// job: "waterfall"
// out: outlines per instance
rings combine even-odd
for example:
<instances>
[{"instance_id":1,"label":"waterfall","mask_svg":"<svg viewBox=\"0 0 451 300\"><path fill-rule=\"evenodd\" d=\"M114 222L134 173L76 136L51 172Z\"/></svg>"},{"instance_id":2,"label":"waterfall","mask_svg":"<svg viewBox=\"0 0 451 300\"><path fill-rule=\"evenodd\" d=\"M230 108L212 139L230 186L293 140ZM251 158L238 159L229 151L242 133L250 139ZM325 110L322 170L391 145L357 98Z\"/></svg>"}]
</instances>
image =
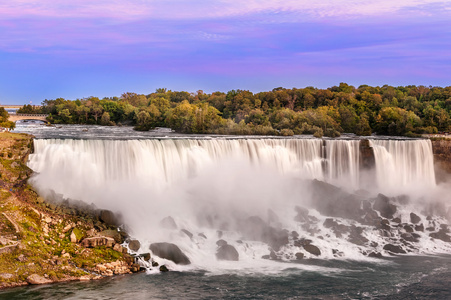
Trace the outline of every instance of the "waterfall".
<instances>
[{"instance_id":1,"label":"waterfall","mask_svg":"<svg viewBox=\"0 0 451 300\"><path fill-rule=\"evenodd\" d=\"M173 139L105 140L35 139L35 153L30 156L28 166L36 172L29 181L41 196L49 198L58 194L122 214L124 222L134 237L140 239L143 251L148 252L150 243L163 241L176 243L189 257L195 266L205 269L219 268L215 255L217 239L223 239L236 248L241 260L253 265L257 257L268 256L268 244L275 248L279 258L293 259L300 250L307 256L311 255L300 249L298 237L312 240L322 251L321 257L363 257L372 251L386 251L382 248L391 238L378 235L368 218L378 218L378 213L372 210L371 203L375 203L379 192L394 197L416 187L435 187L431 145L428 140L371 140L370 144L374 151L375 170L361 170L360 140L312 139L178 138ZM396 216L408 221L411 212L421 215L424 210L415 208L404 209L400 206ZM170 215L178 226L176 230L163 229L160 222ZM426 242L424 251L449 250ZM361 238L353 230L356 220L360 222ZM371 187L367 193L354 193L365 187ZM191 238L179 230L192 232ZM422 189L430 194L432 189ZM279 247L278 243L283 240L284 245ZM424 240L430 238L424 233ZM391 195L386 191L395 191ZM277 235L285 236L282 240Z\"/></svg>"},{"instance_id":2,"label":"waterfall","mask_svg":"<svg viewBox=\"0 0 451 300\"><path fill-rule=\"evenodd\" d=\"M410 188L414 187L419 188L431 188L436 186L431 140L370 140L370 144L373 148L376 164L376 173L378 186L382 186L393 189L404 187Z\"/></svg>"}]
</instances>

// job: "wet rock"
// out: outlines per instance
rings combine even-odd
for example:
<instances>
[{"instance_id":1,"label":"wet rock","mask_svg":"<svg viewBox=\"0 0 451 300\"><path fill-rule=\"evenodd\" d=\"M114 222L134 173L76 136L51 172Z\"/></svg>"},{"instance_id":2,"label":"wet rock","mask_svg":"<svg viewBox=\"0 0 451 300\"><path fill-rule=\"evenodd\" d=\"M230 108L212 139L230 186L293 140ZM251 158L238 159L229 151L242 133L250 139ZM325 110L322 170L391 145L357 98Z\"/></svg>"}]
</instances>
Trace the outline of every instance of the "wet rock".
<instances>
[{"instance_id":1,"label":"wet rock","mask_svg":"<svg viewBox=\"0 0 451 300\"><path fill-rule=\"evenodd\" d=\"M148 261L152 258L151 257L150 253L143 253L145 254L140 254L139 257L141 257L144 261Z\"/></svg>"},{"instance_id":2,"label":"wet rock","mask_svg":"<svg viewBox=\"0 0 451 300\"><path fill-rule=\"evenodd\" d=\"M416 224L420 222L421 220L421 218L417 215L414 213L410 213L410 217L411 223Z\"/></svg>"},{"instance_id":3,"label":"wet rock","mask_svg":"<svg viewBox=\"0 0 451 300\"><path fill-rule=\"evenodd\" d=\"M416 231L424 232L424 225L422 224L418 225L416 225L415 228Z\"/></svg>"},{"instance_id":4,"label":"wet rock","mask_svg":"<svg viewBox=\"0 0 451 300\"><path fill-rule=\"evenodd\" d=\"M163 266L160 266L159 270L161 271L159 272L168 272L169 270L165 265L161 265Z\"/></svg>"},{"instance_id":5,"label":"wet rock","mask_svg":"<svg viewBox=\"0 0 451 300\"><path fill-rule=\"evenodd\" d=\"M391 244L387 244L382 248L385 250L395 254L406 254L407 252L400 246L395 245Z\"/></svg>"},{"instance_id":6,"label":"wet rock","mask_svg":"<svg viewBox=\"0 0 451 300\"><path fill-rule=\"evenodd\" d=\"M390 231L391 227L390 226L390 222L386 219L382 219L379 224L378 228L381 229L385 230Z\"/></svg>"},{"instance_id":7,"label":"wet rock","mask_svg":"<svg viewBox=\"0 0 451 300\"><path fill-rule=\"evenodd\" d=\"M324 221L323 226L326 228L330 228L338 226L338 223L331 218L328 218Z\"/></svg>"},{"instance_id":8,"label":"wet rock","mask_svg":"<svg viewBox=\"0 0 451 300\"><path fill-rule=\"evenodd\" d=\"M256 240L264 242L271 246L271 247L277 251L283 246L289 244L289 235L287 230L278 229L268 225L260 217L256 216L252 216L245 220L241 226L243 234L250 240Z\"/></svg>"},{"instance_id":9,"label":"wet rock","mask_svg":"<svg viewBox=\"0 0 451 300\"><path fill-rule=\"evenodd\" d=\"M405 240L405 241L412 242L418 242L419 240L414 236L412 235L414 234L408 233L403 233L402 235L401 233L401 238Z\"/></svg>"},{"instance_id":10,"label":"wet rock","mask_svg":"<svg viewBox=\"0 0 451 300\"><path fill-rule=\"evenodd\" d=\"M412 226L408 225L406 225L403 227L404 229L407 233L411 233L415 231L413 230Z\"/></svg>"},{"instance_id":11,"label":"wet rock","mask_svg":"<svg viewBox=\"0 0 451 300\"><path fill-rule=\"evenodd\" d=\"M392 221L399 224L400 222L401 224L401 219L398 217L395 218L394 217Z\"/></svg>"},{"instance_id":12,"label":"wet rock","mask_svg":"<svg viewBox=\"0 0 451 300\"><path fill-rule=\"evenodd\" d=\"M383 257L381 253L379 252L370 252L368 255L368 257L377 258L381 258Z\"/></svg>"},{"instance_id":13,"label":"wet rock","mask_svg":"<svg viewBox=\"0 0 451 300\"><path fill-rule=\"evenodd\" d=\"M299 234L295 231L293 231L292 230L291 235L293 239L298 239L299 238Z\"/></svg>"},{"instance_id":14,"label":"wet rock","mask_svg":"<svg viewBox=\"0 0 451 300\"><path fill-rule=\"evenodd\" d=\"M221 247L228 244L227 241L226 241L222 239L221 239L217 241L216 244L218 247Z\"/></svg>"},{"instance_id":15,"label":"wet rock","mask_svg":"<svg viewBox=\"0 0 451 300\"><path fill-rule=\"evenodd\" d=\"M310 245L304 245L303 248L308 252L316 256L320 256L321 254L321 252L319 248L313 245L309 244Z\"/></svg>"},{"instance_id":16,"label":"wet rock","mask_svg":"<svg viewBox=\"0 0 451 300\"><path fill-rule=\"evenodd\" d=\"M113 247L113 246L115 242L113 238L107 237L93 237L89 238L86 238L82 240L81 245L87 248L91 248L100 246Z\"/></svg>"},{"instance_id":17,"label":"wet rock","mask_svg":"<svg viewBox=\"0 0 451 300\"><path fill-rule=\"evenodd\" d=\"M172 217L171 216L167 216L169 217L166 217L160 221L160 225L162 228L169 229L174 230L172 229L177 229L177 227L176 223Z\"/></svg>"},{"instance_id":18,"label":"wet rock","mask_svg":"<svg viewBox=\"0 0 451 300\"><path fill-rule=\"evenodd\" d=\"M434 233L430 233L429 236L435 239L437 239L441 240L445 242L451 242L451 237L447 234L447 230L441 229L439 231Z\"/></svg>"},{"instance_id":19,"label":"wet rock","mask_svg":"<svg viewBox=\"0 0 451 300\"><path fill-rule=\"evenodd\" d=\"M193 235L191 232L185 229L182 229L181 232L185 234L191 239L192 239Z\"/></svg>"},{"instance_id":20,"label":"wet rock","mask_svg":"<svg viewBox=\"0 0 451 300\"><path fill-rule=\"evenodd\" d=\"M392 219L394 214L398 211L396 205L392 204L389 198L382 194L378 194L373 205L373 209L374 209L380 212L381 216L388 219Z\"/></svg>"},{"instance_id":21,"label":"wet rock","mask_svg":"<svg viewBox=\"0 0 451 300\"><path fill-rule=\"evenodd\" d=\"M305 254L301 252L297 252L295 255L296 259L299 260L303 259L305 255L303 255Z\"/></svg>"},{"instance_id":22,"label":"wet rock","mask_svg":"<svg viewBox=\"0 0 451 300\"><path fill-rule=\"evenodd\" d=\"M311 205L323 215L329 216L346 218L355 220L359 220L364 213L361 207L360 209L362 200L358 195L350 194L333 185L318 180L314 180L311 182L312 194L312 200Z\"/></svg>"},{"instance_id":23,"label":"wet rock","mask_svg":"<svg viewBox=\"0 0 451 300\"><path fill-rule=\"evenodd\" d=\"M131 265L130 270L131 272L135 273L140 271L141 267L138 263L135 263Z\"/></svg>"},{"instance_id":24,"label":"wet rock","mask_svg":"<svg viewBox=\"0 0 451 300\"><path fill-rule=\"evenodd\" d=\"M128 246L130 250L135 251L135 252L139 250L141 246L139 241L137 240L132 240L130 241Z\"/></svg>"},{"instance_id":25,"label":"wet rock","mask_svg":"<svg viewBox=\"0 0 451 300\"><path fill-rule=\"evenodd\" d=\"M158 267L159 266L158 262L152 261L152 267Z\"/></svg>"},{"instance_id":26,"label":"wet rock","mask_svg":"<svg viewBox=\"0 0 451 300\"><path fill-rule=\"evenodd\" d=\"M52 280L46 278L37 274L32 274L26 278L26 280L29 284L36 285L44 284L48 284L52 283Z\"/></svg>"},{"instance_id":27,"label":"wet rock","mask_svg":"<svg viewBox=\"0 0 451 300\"><path fill-rule=\"evenodd\" d=\"M206 235L202 233L199 233L198 236L203 238L206 239L207 239Z\"/></svg>"},{"instance_id":28,"label":"wet rock","mask_svg":"<svg viewBox=\"0 0 451 300\"><path fill-rule=\"evenodd\" d=\"M353 226L350 227L350 233L348 239L348 241L357 245L363 245L369 241L368 239L362 236L363 230L363 228L362 227L358 227L353 225Z\"/></svg>"},{"instance_id":29,"label":"wet rock","mask_svg":"<svg viewBox=\"0 0 451 300\"><path fill-rule=\"evenodd\" d=\"M152 243L149 248L152 252L153 254L162 258L170 260L177 264L186 265L190 264L191 263L188 257L181 251L179 247L174 244L170 243Z\"/></svg>"},{"instance_id":30,"label":"wet rock","mask_svg":"<svg viewBox=\"0 0 451 300\"><path fill-rule=\"evenodd\" d=\"M222 245L217 251L216 256L218 260L237 261L239 260L239 254L235 247L231 245Z\"/></svg>"}]
</instances>

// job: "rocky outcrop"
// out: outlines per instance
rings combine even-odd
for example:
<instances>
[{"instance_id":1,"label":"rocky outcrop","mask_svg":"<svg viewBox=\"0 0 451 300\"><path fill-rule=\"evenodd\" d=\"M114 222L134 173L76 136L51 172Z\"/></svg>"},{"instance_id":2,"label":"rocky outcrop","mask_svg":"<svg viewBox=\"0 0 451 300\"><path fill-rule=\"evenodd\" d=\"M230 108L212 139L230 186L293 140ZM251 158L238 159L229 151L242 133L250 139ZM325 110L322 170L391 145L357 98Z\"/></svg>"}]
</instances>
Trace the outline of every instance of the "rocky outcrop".
<instances>
[{"instance_id":1,"label":"rocky outcrop","mask_svg":"<svg viewBox=\"0 0 451 300\"><path fill-rule=\"evenodd\" d=\"M177 245L170 243L152 243L149 248L152 252L153 254L162 258L170 260L177 264L183 265L187 265L191 263L189 259L180 249Z\"/></svg>"}]
</instances>

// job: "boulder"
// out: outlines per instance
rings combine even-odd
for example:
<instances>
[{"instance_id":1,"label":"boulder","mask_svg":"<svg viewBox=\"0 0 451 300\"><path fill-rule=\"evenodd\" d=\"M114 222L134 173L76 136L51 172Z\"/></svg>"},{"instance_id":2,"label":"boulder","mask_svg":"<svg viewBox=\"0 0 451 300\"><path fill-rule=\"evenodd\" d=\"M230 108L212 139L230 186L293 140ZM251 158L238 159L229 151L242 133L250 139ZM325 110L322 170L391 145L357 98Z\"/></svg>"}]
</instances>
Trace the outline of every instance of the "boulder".
<instances>
[{"instance_id":1,"label":"boulder","mask_svg":"<svg viewBox=\"0 0 451 300\"><path fill-rule=\"evenodd\" d=\"M108 210L101 210L100 212L99 219L105 223L105 224L113 226L118 226L122 224L122 222L120 216L113 213L112 211Z\"/></svg>"},{"instance_id":2,"label":"boulder","mask_svg":"<svg viewBox=\"0 0 451 300\"><path fill-rule=\"evenodd\" d=\"M120 244L124 242L124 239L120 232L119 232L116 230L105 230L98 233L99 236L104 236L112 238L116 241L115 242Z\"/></svg>"},{"instance_id":3,"label":"boulder","mask_svg":"<svg viewBox=\"0 0 451 300\"><path fill-rule=\"evenodd\" d=\"M101 237L96 237L86 238L82 240L81 245L87 248L91 248L100 246L113 247L113 246L115 242L113 238L100 236Z\"/></svg>"},{"instance_id":4,"label":"boulder","mask_svg":"<svg viewBox=\"0 0 451 300\"><path fill-rule=\"evenodd\" d=\"M153 254L162 258L170 260L177 264L183 265L187 265L191 263L189 259L179 248L179 247L174 244L170 243L152 243L149 248L152 252Z\"/></svg>"},{"instance_id":5,"label":"boulder","mask_svg":"<svg viewBox=\"0 0 451 300\"><path fill-rule=\"evenodd\" d=\"M420 222L421 220L421 218L417 215L414 213L410 213L410 219L413 224L416 224Z\"/></svg>"},{"instance_id":6,"label":"boulder","mask_svg":"<svg viewBox=\"0 0 451 300\"><path fill-rule=\"evenodd\" d=\"M160 221L160 226L163 228L173 230L173 229L177 229L177 226L174 220L171 216L167 216L169 217L166 217Z\"/></svg>"},{"instance_id":7,"label":"boulder","mask_svg":"<svg viewBox=\"0 0 451 300\"><path fill-rule=\"evenodd\" d=\"M373 209L374 209L380 212L381 216L388 219L392 219L394 214L396 213L397 209L396 205L392 204L389 198L386 196L382 194L378 194L373 205Z\"/></svg>"},{"instance_id":8,"label":"boulder","mask_svg":"<svg viewBox=\"0 0 451 300\"><path fill-rule=\"evenodd\" d=\"M385 250L395 254L406 254L407 252L400 246L395 245L391 244L387 244L382 248Z\"/></svg>"},{"instance_id":9,"label":"boulder","mask_svg":"<svg viewBox=\"0 0 451 300\"><path fill-rule=\"evenodd\" d=\"M297 252L295 255L296 259L299 260L303 259L304 257L304 253L301 252Z\"/></svg>"},{"instance_id":10,"label":"boulder","mask_svg":"<svg viewBox=\"0 0 451 300\"><path fill-rule=\"evenodd\" d=\"M309 220L309 213L308 209L302 207L296 206L295 209L296 213L297 211L297 216L295 216L294 220L298 222L308 222Z\"/></svg>"},{"instance_id":11,"label":"boulder","mask_svg":"<svg viewBox=\"0 0 451 300\"><path fill-rule=\"evenodd\" d=\"M308 252L316 256L320 256L321 254L321 252L319 248L313 245L309 244L308 245L304 245L303 248Z\"/></svg>"},{"instance_id":12,"label":"boulder","mask_svg":"<svg viewBox=\"0 0 451 300\"><path fill-rule=\"evenodd\" d=\"M259 217L257 216L253 216L246 219L242 224L242 232L248 239L253 240L261 241L266 243L270 246L277 251L283 246L289 243L289 234L287 230L279 229L270 226Z\"/></svg>"},{"instance_id":13,"label":"boulder","mask_svg":"<svg viewBox=\"0 0 451 300\"><path fill-rule=\"evenodd\" d=\"M139 250L141 246L139 241L137 240L132 240L130 241L128 246L130 250L135 251L135 252Z\"/></svg>"},{"instance_id":14,"label":"boulder","mask_svg":"<svg viewBox=\"0 0 451 300\"><path fill-rule=\"evenodd\" d=\"M443 229L440 229L438 232L430 233L429 236L435 239L437 239L441 240L445 242L451 242L451 237L447 234L447 230Z\"/></svg>"},{"instance_id":15,"label":"boulder","mask_svg":"<svg viewBox=\"0 0 451 300\"><path fill-rule=\"evenodd\" d=\"M169 271L167 267L165 265L161 265L163 266L160 266L159 270L161 271L159 272L168 272Z\"/></svg>"},{"instance_id":16,"label":"boulder","mask_svg":"<svg viewBox=\"0 0 451 300\"><path fill-rule=\"evenodd\" d=\"M227 241L226 241L222 239L221 239L217 241L216 244L218 247L221 247L228 244Z\"/></svg>"},{"instance_id":17,"label":"boulder","mask_svg":"<svg viewBox=\"0 0 451 300\"><path fill-rule=\"evenodd\" d=\"M36 285L44 284L48 284L52 283L52 280L46 278L37 274L32 274L26 278L26 280L29 284Z\"/></svg>"},{"instance_id":18,"label":"boulder","mask_svg":"<svg viewBox=\"0 0 451 300\"><path fill-rule=\"evenodd\" d=\"M239 260L239 254L235 248L234 246L226 244L226 245L221 246L217 251L216 256L218 260L237 261Z\"/></svg>"},{"instance_id":19,"label":"boulder","mask_svg":"<svg viewBox=\"0 0 451 300\"><path fill-rule=\"evenodd\" d=\"M422 222L420 225L416 225L415 228L416 231L424 232L424 226Z\"/></svg>"}]
</instances>

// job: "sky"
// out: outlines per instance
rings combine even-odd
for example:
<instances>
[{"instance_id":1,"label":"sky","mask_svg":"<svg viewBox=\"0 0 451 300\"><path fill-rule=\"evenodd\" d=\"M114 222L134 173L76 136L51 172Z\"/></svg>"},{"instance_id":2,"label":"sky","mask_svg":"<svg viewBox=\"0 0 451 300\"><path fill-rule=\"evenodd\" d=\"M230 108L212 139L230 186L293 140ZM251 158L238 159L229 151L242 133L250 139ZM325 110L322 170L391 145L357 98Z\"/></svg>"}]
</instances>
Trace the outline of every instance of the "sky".
<instances>
[{"instance_id":1,"label":"sky","mask_svg":"<svg viewBox=\"0 0 451 300\"><path fill-rule=\"evenodd\" d=\"M125 92L149 94L159 88L192 92L200 90L210 93L216 91L226 92L233 89L249 90L253 92L268 91L276 87L299 88L310 86L325 88L344 82L357 86L364 84L379 86L386 84L396 86L404 85L451 86L451 1L419 0L251 0L244 1L224 0L10 0L0 2L0 104L40 104L43 100L61 97L72 100L95 96L100 98L118 96Z\"/></svg>"}]
</instances>

